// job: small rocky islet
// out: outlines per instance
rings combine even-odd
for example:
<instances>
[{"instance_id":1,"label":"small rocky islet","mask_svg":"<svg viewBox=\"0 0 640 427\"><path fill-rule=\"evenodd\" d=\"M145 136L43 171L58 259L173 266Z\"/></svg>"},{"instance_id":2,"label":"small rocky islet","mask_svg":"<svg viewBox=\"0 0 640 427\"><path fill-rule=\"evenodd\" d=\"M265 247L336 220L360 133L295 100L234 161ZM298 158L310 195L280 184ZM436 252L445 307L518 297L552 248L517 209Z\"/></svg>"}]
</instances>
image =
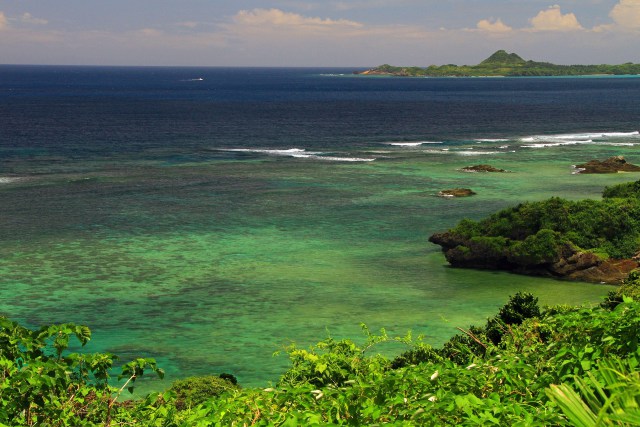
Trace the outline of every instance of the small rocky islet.
<instances>
[{"instance_id":1,"label":"small rocky islet","mask_svg":"<svg viewBox=\"0 0 640 427\"><path fill-rule=\"evenodd\" d=\"M464 197L469 197L475 195L476 193L470 189L466 188L455 188L453 189L442 190L437 193L439 197L449 198Z\"/></svg>"},{"instance_id":2,"label":"small rocky islet","mask_svg":"<svg viewBox=\"0 0 640 427\"><path fill-rule=\"evenodd\" d=\"M467 166L460 169L461 171L475 173L475 172L486 173L504 173L508 172L507 170L494 167L494 166L486 164L478 164L480 165Z\"/></svg>"},{"instance_id":3,"label":"small rocky islet","mask_svg":"<svg viewBox=\"0 0 640 427\"><path fill-rule=\"evenodd\" d=\"M627 162L623 156L614 156L602 161L594 159L582 164L578 164L574 166L576 173L583 174L602 174L624 172L640 172L640 167Z\"/></svg>"}]
</instances>

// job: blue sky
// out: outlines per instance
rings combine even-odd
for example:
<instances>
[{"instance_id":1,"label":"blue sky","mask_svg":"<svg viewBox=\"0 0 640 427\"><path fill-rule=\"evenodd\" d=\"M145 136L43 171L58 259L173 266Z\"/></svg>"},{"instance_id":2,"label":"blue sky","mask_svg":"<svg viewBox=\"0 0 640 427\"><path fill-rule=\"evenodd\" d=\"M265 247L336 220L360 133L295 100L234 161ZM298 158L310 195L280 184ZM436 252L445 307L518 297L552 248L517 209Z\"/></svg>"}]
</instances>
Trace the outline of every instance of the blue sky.
<instances>
[{"instance_id":1,"label":"blue sky","mask_svg":"<svg viewBox=\"0 0 640 427\"><path fill-rule=\"evenodd\" d=\"M13 64L162 65L227 66L334 66L367 67L384 63L425 66L445 63L476 64L499 48L515 52L526 58L566 64L640 62L640 0L406 0L108 0L0 0L0 63Z\"/></svg>"}]
</instances>

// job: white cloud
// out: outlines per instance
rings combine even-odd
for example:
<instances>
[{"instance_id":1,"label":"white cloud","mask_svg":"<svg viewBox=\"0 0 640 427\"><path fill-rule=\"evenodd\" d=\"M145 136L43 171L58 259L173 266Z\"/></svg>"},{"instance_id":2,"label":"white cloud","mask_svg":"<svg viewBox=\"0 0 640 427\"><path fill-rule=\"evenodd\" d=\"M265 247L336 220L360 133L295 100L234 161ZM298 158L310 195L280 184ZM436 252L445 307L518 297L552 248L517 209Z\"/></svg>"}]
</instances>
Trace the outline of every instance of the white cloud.
<instances>
[{"instance_id":1,"label":"white cloud","mask_svg":"<svg viewBox=\"0 0 640 427\"><path fill-rule=\"evenodd\" d=\"M609 15L618 26L624 29L640 30L640 0L620 0L620 2L614 6Z\"/></svg>"},{"instance_id":2,"label":"white cloud","mask_svg":"<svg viewBox=\"0 0 640 427\"><path fill-rule=\"evenodd\" d=\"M30 13L26 12L21 16L20 21L24 23L36 25L45 25L49 22L47 20L34 17Z\"/></svg>"},{"instance_id":3,"label":"white cloud","mask_svg":"<svg viewBox=\"0 0 640 427\"><path fill-rule=\"evenodd\" d=\"M611 9L611 21L601 25L600 32L607 31L606 37L595 29L585 30L573 13L562 13L558 5L542 11L529 21L530 25L511 27L498 18L481 19L471 28L429 28L424 25L406 25L357 22L335 12L340 1L353 7L365 4L363 0L329 0L313 12L296 9L247 9L222 17L195 16L167 25L154 24L131 31L52 30L50 26L33 25L38 19L26 14L7 17L0 11L0 48L7 63L29 63L36 61L47 63L159 65L233 65L312 66L375 65L381 63L422 66L447 63L477 63L499 48L516 52L527 59L582 63L598 55L598 62L625 62L629 60L629 46L634 46L636 33L622 30L633 26L640 18L624 18L640 11L640 0L616 0L617 6ZM375 5L391 4L394 0L372 0ZM296 2L279 0L279 4ZM407 3L414 0L395 0Z\"/></svg>"},{"instance_id":4,"label":"white cloud","mask_svg":"<svg viewBox=\"0 0 640 427\"><path fill-rule=\"evenodd\" d=\"M560 6L554 5L545 10L541 11L534 17L530 19L531 27L531 31L567 31L582 30L583 28L573 13L562 14Z\"/></svg>"},{"instance_id":5,"label":"white cloud","mask_svg":"<svg viewBox=\"0 0 640 427\"><path fill-rule=\"evenodd\" d=\"M476 26L478 30L484 31L492 33L504 33L512 31L511 27L505 24L499 18L493 22L489 20L485 19L478 22Z\"/></svg>"},{"instance_id":6,"label":"white cloud","mask_svg":"<svg viewBox=\"0 0 640 427\"><path fill-rule=\"evenodd\" d=\"M4 30L4 29L8 28L8 21L6 17L2 11L0 11L0 30Z\"/></svg>"},{"instance_id":7,"label":"white cloud","mask_svg":"<svg viewBox=\"0 0 640 427\"><path fill-rule=\"evenodd\" d=\"M264 9L242 10L235 15L233 19L236 24L256 27L263 26L281 28L315 29L341 27L360 28L364 26L358 22L342 19L338 20L324 19L317 17L307 17L299 14L287 12L274 8L272 9Z\"/></svg>"}]
</instances>

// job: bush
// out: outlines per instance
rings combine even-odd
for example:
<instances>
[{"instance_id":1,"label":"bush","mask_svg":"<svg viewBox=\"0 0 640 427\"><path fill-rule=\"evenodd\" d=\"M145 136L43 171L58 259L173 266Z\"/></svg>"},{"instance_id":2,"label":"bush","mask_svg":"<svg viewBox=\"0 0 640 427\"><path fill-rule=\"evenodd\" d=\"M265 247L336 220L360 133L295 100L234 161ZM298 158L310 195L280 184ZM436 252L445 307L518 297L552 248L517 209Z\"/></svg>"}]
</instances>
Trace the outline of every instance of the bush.
<instances>
[{"instance_id":1,"label":"bush","mask_svg":"<svg viewBox=\"0 0 640 427\"><path fill-rule=\"evenodd\" d=\"M498 316L505 324L512 325L519 325L526 319L537 317L541 315L540 309L538 305L538 298L533 295L533 294L525 292L519 292L512 296L511 296L509 300L499 311Z\"/></svg>"},{"instance_id":2,"label":"bush","mask_svg":"<svg viewBox=\"0 0 640 427\"><path fill-rule=\"evenodd\" d=\"M180 410L193 407L210 399L218 396L227 391L238 389L237 381L234 376L227 374L223 374L219 376L213 376L191 377L180 380L174 382L169 390L175 394L175 407Z\"/></svg>"},{"instance_id":3,"label":"bush","mask_svg":"<svg viewBox=\"0 0 640 427\"><path fill-rule=\"evenodd\" d=\"M560 257L564 240L559 233L548 229L541 229L536 234L526 237L524 241L519 241L509 248L508 257L509 261L516 264L528 266L532 265L549 264L558 261Z\"/></svg>"},{"instance_id":4,"label":"bush","mask_svg":"<svg viewBox=\"0 0 640 427\"><path fill-rule=\"evenodd\" d=\"M605 299L601 304L602 307L612 310L616 308L619 304L623 302L624 297L631 298L636 301L640 301L640 270L635 270L630 273L627 279L614 291L610 291Z\"/></svg>"},{"instance_id":5,"label":"bush","mask_svg":"<svg viewBox=\"0 0 640 427\"><path fill-rule=\"evenodd\" d=\"M396 357L392 361L390 367L391 369L395 369L427 362L434 363L442 361L442 356L434 349L430 346L425 344L420 344Z\"/></svg>"},{"instance_id":6,"label":"bush","mask_svg":"<svg viewBox=\"0 0 640 427\"><path fill-rule=\"evenodd\" d=\"M640 180L633 182L625 183L617 185L610 187L606 187L603 193L603 198L636 198L640 196Z\"/></svg>"}]
</instances>

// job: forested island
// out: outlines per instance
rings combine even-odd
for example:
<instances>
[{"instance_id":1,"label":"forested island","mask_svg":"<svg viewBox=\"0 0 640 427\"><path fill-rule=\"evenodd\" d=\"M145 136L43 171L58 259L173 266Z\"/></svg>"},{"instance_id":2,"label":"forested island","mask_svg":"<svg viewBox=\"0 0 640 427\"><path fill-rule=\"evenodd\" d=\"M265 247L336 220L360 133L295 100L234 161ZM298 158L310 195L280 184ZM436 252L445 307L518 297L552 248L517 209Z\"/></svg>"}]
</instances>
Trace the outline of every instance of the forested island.
<instances>
[{"instance_id":1,"label":"forested island","mask_svg":"<svg viewBox=\"0 0 640 427\"><path fill-rule=\"evenodd\" d=\"M126 393L147 375L164 375L153 358L139 358L123 363L115 355L69 351L83 347L92 339L89 327L67 323L31 329L0 316L0 425L23 426L209 426L420 425L546 425L563 426L638 425L640 421L640 339L640 271L635 270L596 307L554 306L541 308L534 294L517 293L482 325L456 328L460 332L440 347L433 347L411 333L395 338L382 330L375 334L362 324L363 337L359 340L327 338L306 349L293 344L284 349L291 363L276 384L265 384L264 388L243 388L232 374L218 374L175 381L169 389L129 401ZM568 202L557 198L535 204L525 204L500 212L480 223L464 221L453 232L501 256L510 240L512 263L547 263L569 246L586 248L598 258L634 256L638 248L640 228L640 181L606 188L603 201ZM406 349L393 359L381 356L378 349L388 343L403 344ZM118 372L119 384L113 377Z\"/></svg>"},{"instance_id":2,"label":"forested island","mask_svg":"<svg viewBox=\"0 0 640 427\"><path fill-rule=\"evenodd\" d=\"M508 53L504 50L499 50L477 65L462 65L448 64L439 66L433 65L425 68L421 67L402 67L385 64L362 72L354 72L354 74L365 75L379 75L413 77L495 77L502 76L506 77L529 76L573 76L596 75L640 75L640 64L628 63L617 65L602 64L598 65L560 65L523 59L515 53Z\"/></svg>"},{"instance_id":3,"label":"forested island","mask_svg":"<svg viewBox=\"0 0 640 427\"><path fill-rule=\"evenodd\" d=\"M604 190L602 200L570 201L555 197L545 201L526 203L500 211L481 221L462 220L456 227L445 232L432 235L430 241L440 245L449 263L458 267L507 270L519 273L548 276L593 282L618 283L625 279L629 272L639 267L638 254L640 250L640 181L609 187Z\"/></svg>"}]
</instances>

